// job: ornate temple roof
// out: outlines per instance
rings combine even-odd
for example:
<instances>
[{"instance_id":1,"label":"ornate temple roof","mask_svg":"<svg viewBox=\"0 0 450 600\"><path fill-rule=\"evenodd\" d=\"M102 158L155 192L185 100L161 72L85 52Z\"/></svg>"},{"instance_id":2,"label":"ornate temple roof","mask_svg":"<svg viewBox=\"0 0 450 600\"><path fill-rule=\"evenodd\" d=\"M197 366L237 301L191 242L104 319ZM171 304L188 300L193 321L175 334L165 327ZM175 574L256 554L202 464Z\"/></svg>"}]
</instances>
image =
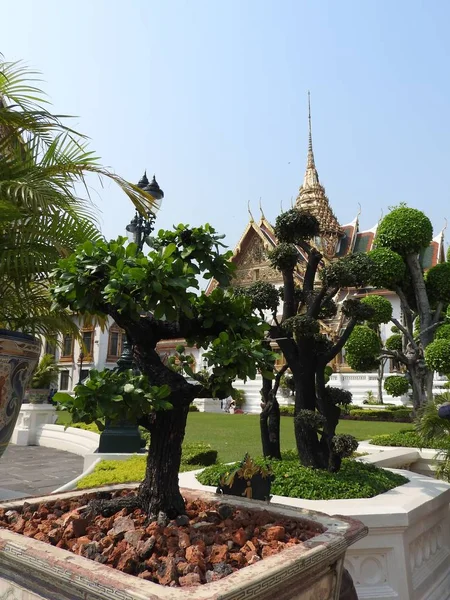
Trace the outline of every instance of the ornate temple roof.
<instances>
[{"instance_id":1,"label":"ornate temple roof","mask_svg":"<svg viewBox=\"0 0 450 600\"><path fill-rule=\"evenodd\" d=\"M359 213L351 223L341 226L331 208L323 186L321 185L315 163L312 140L310 98L308 93L308 119L309 127L307 165L302 185L295 203L296 208L308 210L316 216L320 225L320 236L314 240L314 244L323 254L325 259L339 258L358 252L367 252L373 249L378 224L368 230L359 231ZM267 253L278 245L273 227L266 218L260 204L261 218L256 222L249 208L250 220L234 250L232 260L236 265L236 284L246 286L258 280L279 282L282 276L271 268ZM433 239L428 248L421 253L420 259L423 269L427 270L438 263L445 261L445 256L443 231ZM304 267L307 259L303 250L299 248L299 263L296 278L302 279ZM218 284L212 279L207 286L207 293L212 291Z\"/></svg>"}]
</instances>

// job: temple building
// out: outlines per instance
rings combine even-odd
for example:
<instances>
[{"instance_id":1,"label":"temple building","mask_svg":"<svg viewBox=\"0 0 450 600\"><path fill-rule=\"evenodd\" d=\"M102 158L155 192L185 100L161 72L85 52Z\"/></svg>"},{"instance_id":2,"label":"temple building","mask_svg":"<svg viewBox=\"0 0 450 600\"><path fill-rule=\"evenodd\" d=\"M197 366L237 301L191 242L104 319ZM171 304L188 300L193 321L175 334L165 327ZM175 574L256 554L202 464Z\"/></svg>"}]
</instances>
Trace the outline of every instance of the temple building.
<instances>
[{"instance_id":1,"label":"temple building","mask_svg":"<svg viewBox=\"0 0 450 600\"><path fill-rule=\"evenodd\" d=\"M299 209L308 211L318 219L321 234L315 238L312 243L323 255L325 261L331 261L358 252L368 252L373 248L377 227L377 223L370 230L360 230L359 213L350 224L341 225L332 209L324 187L320 181L313 150L310 101L308 96L308 149L305 173L294 206ZM266 218L260 206L261 214L259 221L255 221L250 211L250 219L234 250L232 261L236 264L235 285L248 286L259 280L272 283L276 286L282 286L282 275L270 266L268 253L276 247L278 243L272 226ZM420 255L423 268L427 270L438 263L445 261L444 240L443 231L432 240L430 246ZM338 302L349 296L364 295L374 293L386 296L392 303L395 317L400 318L400 302L395 293L388 290L355 290L347 289L340 292ZM334 320L322 323L324 330L332 338L337 335L344 324L339 314ZM351 371L345 362L345 355L339 355L333 365L335 372L347 372ZM299 247L299 262L296 276L301 281L306 265L306 256ZM382 336L386 339L390 334L391 323L382 327ZM216 284L213 280L209 285L207 291L211 291Z\"/></svg>"}]
</instances>

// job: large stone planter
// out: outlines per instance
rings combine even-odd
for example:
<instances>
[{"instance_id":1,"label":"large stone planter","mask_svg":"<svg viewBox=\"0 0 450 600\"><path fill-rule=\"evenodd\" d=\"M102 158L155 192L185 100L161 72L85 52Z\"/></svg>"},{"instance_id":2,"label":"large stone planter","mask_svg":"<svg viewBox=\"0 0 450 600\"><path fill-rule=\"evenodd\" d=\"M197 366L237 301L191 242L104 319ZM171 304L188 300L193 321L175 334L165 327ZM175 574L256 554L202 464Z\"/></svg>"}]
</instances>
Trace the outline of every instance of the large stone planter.
<instances>
[{"instance_id":1,"label":"large stone planter","mask_svg":"<svg viewBox=\"0 0 450 600\"><path fill-rule=\"evenodd\" d=\"M0 329L0 458L6 449L12 435L20 410L25 390L38 360L40 349L40 343L31 336L24 334Z\"/></svg>"},{"instance_id":2,"label":"large stone planter","mask_svg":"<svg viewBox=\"0 0 450 600\"><path fill-rule=\"evenodd\" d=\"M17 600L159 600L274 600L338 600L345 552L350 545L366 535L367 530L360 522L340 517L333 517L307 510L289 508L257 501L222 497L220 501L247 509L266 510L285 517L312 521L323 529L323 533L301 545L291 547L277 555L272 556L234 573L222 580L194 588L174 588L166 587L128 575L53 546L4 530L0 531L0 599ZM214 494L183 489L184 496L188 498L200 497L206 500L218 499ZM1 505L8 508L20 506L22 500ZM69 492L58 497L73 497L86 492ZM52 497L32 500L36 502L56 498Z\"/></svg>"}]
</instances>

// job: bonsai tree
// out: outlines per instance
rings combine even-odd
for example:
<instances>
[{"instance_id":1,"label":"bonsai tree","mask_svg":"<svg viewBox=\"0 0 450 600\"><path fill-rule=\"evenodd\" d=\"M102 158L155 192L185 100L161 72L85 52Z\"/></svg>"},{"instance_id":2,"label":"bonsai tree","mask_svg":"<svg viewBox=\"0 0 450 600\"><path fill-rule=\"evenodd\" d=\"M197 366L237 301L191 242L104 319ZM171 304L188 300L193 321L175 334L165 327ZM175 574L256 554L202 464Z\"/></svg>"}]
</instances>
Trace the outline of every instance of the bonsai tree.
<instances>
[{"instance_id":1,"label":"bonsai tree","mask_svg":"<svg viewBox=\"0 0 450 600\"><path fill-rule=\"evenodd\" d=\"M433 267L425 275L418 256L429 247L433 233L431 222L423 212L402 204L392 210L381 222L378 228L376 240L376 248L368 254L373 265L370 281L373 286L392 290L398 295L401 304L403 320L391 319L402 335L402 345L400 350L398 338L393 339L383 348L382 355L388 357L405 366L412 389L413 406L416 410L432 397L433 370L450 371L450 351L450 340L434 341L435 333L441 322L443 310L450 301L450 264L446 262Z\"/></svg>"},{"instance_id":2,"label":"bonsai tree","mask_svg":"<svg viewBox=\"0 0 450 600\"><path fill-rule=\"evenodd\" d=\"M42 91L35 86L36 73L25 68L19 63L9 63L0 60L0 327L53 337L56 332L75 328L73 320L65 310L52 306L48 288L48 273L56 266L59 258L69 255L82 241L100 239L101 235L96 226L90 199L80 197L79 190L88 189L85 178L88 172L114 180L141 211L153 201L148 194L100 166L99 161L86 145L86 138L66 125L64 119L50 112Z\"/></svg>"},{"instance_id":3,"label":"bonsai tree","mask_svg":"<svg viewBox=\"0 0 450 600\"><path fill-rule=\"evenodd\" d=\"M261 312L268 311L274 320L270 330L270 340L276 342L284 356L286 364L276 375L273 381L267 380L263 384L264 409L273 410L273 420L277 422L277 404L274 398L278 384L286 369L290 369L293 378L295 391L295 415L294 419L297 448L301 462L306 466L334 471L339 470L342 458L351 454L358 445L352 436L335 435L340 413L339 405L350 401L349 394L334 388L326 387L327 376L326 371L327 365L342 349L356 325L363 322L373 315L373 307L363 304L358 298L349 298L338 305L335 300L343 288L363 288L369 280L371 267L370 259L364 254L352 255L330 263L311 242L319 233L319 226L315 217L304 211L293 209L280 215L276 220L275 231L279 244L270 254L271 265L281 272L283 280L281 294L283 303L282 316L278 318L279 293L271 284L256 284L245 291L252 299L254 309ZM330 339L320 331L323 320L334 317L339 310L345 325L341 333ZM299 262L302 262L302 279L299 275ZM268 419L268 415L264 415L261 420Z\"/></svg>"},{"instance_id":4,"label":"bonsai tree","mask_svg":"<svg viewBox=\"0 0 450 600\"><path fill-rule=\"evenodd\" d=\"M232 277L233 266L229 259L231 252L222 252L221 238L210 225L193 228L180 225L172 231L161 231L151 242L151 251L145 256L134 243L126 246L124 237L112 242L85 243L70 257L62 260L54 273L53 295L56 305L76 312L111 316L131 340L135 361L142 375L109 371L91 374L86 383L76 386L74 398L58 393L54 400L65 403L77 419L87 423L105 418L113 422L124 418L135 421L151 433L145 478L136 497L98 504L98 510L115 512L124 503L142 507L151 517L162 513L172 519L186 510L178 485L181 450L189 407L193 399L205 397L223 398L236 395L231 383L236 378L255 378L259 368L264 371L272 357L272 352L264 347L264 336L267 326L263 320L253 314L250 300L227 289ZM202 358L207 361L208 369L195 374L183 347L177 347L177 369L170 365L155 351L158 341L184 338L188 345L206 349ZM198 292L201 280L214 277L221 285L209 295Z\"/></svg>"}]
</instances>

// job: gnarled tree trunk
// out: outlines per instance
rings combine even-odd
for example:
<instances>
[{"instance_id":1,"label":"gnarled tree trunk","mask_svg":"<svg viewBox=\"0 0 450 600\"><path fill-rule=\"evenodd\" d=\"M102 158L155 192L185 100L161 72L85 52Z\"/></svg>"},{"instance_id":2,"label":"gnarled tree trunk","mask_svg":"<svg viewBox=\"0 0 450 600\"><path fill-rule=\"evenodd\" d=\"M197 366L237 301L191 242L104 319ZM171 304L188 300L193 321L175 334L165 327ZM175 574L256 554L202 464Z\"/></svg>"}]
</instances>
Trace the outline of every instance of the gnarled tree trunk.
<instances>
[{"instance_id":1,"label":"gnarled tree trunk","mask_svg":"<svg viewBox=\"0 0 450 600\"><path fill-rule=\"evenodd\" d=\"M162 511L170 518L174 518L185 511L185 505L179 489L178 477L181 460L182 446L188 413L188 406L183 406L170 410L157 412L151 430L151 438L147 461L145 478L139 489L139 494L140 503L144 511L149 515L157 516Z\"/></svg>"},{"instance_id":2,"label":"gnarled tree trunk","mask_svg":"<svg viewBox=\"0 0 450 600\"><path fill-rule=\"evenodd\" d=\"M262 410L260 414L260 426L263 454L265 458L281 459L280 438L280 413L279 404L276 397L276 393L273 389L271 380L263 378L263 386L261 390L262 404Z\"/></svg>"}]
</instances>

